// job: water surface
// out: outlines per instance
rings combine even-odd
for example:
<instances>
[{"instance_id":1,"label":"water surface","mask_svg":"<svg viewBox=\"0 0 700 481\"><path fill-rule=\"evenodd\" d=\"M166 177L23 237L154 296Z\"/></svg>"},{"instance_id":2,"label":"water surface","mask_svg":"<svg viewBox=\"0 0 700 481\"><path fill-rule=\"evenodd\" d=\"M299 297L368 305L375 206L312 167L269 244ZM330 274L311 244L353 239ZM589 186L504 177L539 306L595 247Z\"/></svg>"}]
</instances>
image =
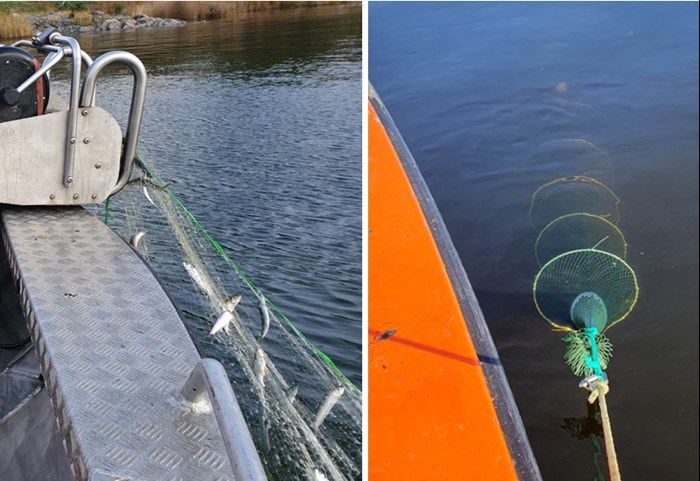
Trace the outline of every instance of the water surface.
<instances>
[{"instance_id":1,"label":"water surface","mask_svg":"<svg viewBox=\"0 0 700 481\"><path fill-rule=\"evenodd\" d=\"M216 240L224 246L238 265L320 349L327 353L354 383L361 385L361 10L357 6L340 5L262 13L238 20L193 23L181 27L79 36L80 46L94 57L107 50L128 50L143 60L149 76L146 106L139 149L143 158L155 165L161 175ZM111 66L98 84L97 104L109 109L122 124L126 119L131 88L128 72ZM225 362L226 349L220 348L213 354ZM54 84L66 86L59 74Z\"/></svg>"}]
</instances>

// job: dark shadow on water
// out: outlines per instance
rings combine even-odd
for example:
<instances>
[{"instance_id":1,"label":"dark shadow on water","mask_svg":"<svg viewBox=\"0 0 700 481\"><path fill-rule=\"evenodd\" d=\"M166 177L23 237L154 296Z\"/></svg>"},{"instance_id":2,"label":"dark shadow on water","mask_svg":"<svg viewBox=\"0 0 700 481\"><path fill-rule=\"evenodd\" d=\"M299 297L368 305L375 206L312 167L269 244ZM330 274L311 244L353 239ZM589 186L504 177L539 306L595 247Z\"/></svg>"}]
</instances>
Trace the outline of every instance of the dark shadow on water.
<instances>
[{"instance_id":1,"label":"dark shadow on water","mask_svg":"<svg viewBox=\"0 0 700 481\"><path fill-rule=\"evenodd\" d=\"M579 417L563 418L561 428L577 440L590 441L593 448L593 463L595 471L593 481L605 481L605 477L601 468L601 461L604 461L605 455L602 447L601 440L603 436L603 430L600 421L600 414L597 403L592 404L586 403L587 416Z\"/></svg>"}]
</instances>

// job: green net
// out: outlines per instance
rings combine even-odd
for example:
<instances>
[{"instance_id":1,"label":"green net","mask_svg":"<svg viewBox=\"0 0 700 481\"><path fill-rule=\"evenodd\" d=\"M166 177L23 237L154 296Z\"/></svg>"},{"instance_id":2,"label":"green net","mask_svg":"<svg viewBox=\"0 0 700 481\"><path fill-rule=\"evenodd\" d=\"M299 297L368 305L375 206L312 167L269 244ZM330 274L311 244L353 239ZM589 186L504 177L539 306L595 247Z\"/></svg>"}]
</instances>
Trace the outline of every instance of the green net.
<instances>
[{"instance_id":1,"label":"green net","mask_svg":"<svg viewBox=\"0 0 700 481\"><path fill-rule=\"evenodd\" d=\"M584 176L573 176L555 179L539 187L533 194L531 201L529 213L531 221L537 228L542 229L555 219L573 213L587 213L596 215L616 224L619 220L619 212L618 208L619 200L615 193L603 183L593 178Z\"/></svg>"},{"instance_id":2,"label":"green net","mask_svg":"<svg viewBox=\"0 0 700 481\"><path fill-rule=\"evenodd\" d=\"M536 276L533 288L534 301L540 314L555 327L566 330L576 330L582 327L571 318L575 301L582 304L574 310L581 312L587 310L602 310L594 306L599 302L589 294L584 298L578 298L583 293L593 293L603 304L603 308L607 313L607 321L604 329L598 329L602 332L626 317L635 305L638 294L638 287L635 273L623 259L613 254L595 249L580 249L562 254L552 259L544 265Z\"/></svg>"},{"instance_id":3,"label":"green net","mask_svg":"<svg viewBox=\"0 0 700 481\"><path fill-rule=\"evenodd\" d=\"M600 296L592 292L584 292L576 297L571 305L570 314L570 318L573 324L579 329L594 327L599 331L603 331L607 325L608 318L606 305Z\"/></svg>"},{"instance_id":4,"label":"green net","mask_svg":"<svg viewBox=\"0 0 700 481\"><path fill-rule=\"evenodd\" d=\"M311 342L273 302L271 294L264 292L239 267L236 250L218 243L159 175L152 166L138 158L136 177L106 206L105 219L124 238L133 240L141 234L137 249L167 290L203 355L221 360L225 367L269 479L286 481L314 479L343 480L359 479L361 474L362 438L362 393L339 369L332 360ZM230 323L214 335L208 333L227 312ZM233 301L237 306L226 307Z\"/></svg>"},{"instance_id":5,"label":"green net","mask_svg":"<svg viewBox=\"0 0 700 481\"><path fill-rule=\"evenodd\" d=\"M587 213L574 213L562 216L549 223L540 233L537 239L535 247L536 255L539 264L542 265L562 253L580 249L593 248L611 253L626 260L627 250L627 244L621 231L612 223L603 217Z\"/></svg>"}]
</instances>

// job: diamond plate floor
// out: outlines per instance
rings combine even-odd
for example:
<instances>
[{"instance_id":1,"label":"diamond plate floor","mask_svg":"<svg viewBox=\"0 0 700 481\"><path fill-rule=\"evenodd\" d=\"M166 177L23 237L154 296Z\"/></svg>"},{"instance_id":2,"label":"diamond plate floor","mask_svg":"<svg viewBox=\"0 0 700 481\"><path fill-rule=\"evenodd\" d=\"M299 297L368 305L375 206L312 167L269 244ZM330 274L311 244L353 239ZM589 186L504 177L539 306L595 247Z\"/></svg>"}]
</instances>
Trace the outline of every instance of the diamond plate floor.
<instances>
[{"instance_id":1,"label":"diamond plate floor","mask_svg":"<svg viewBox=\"0 0 700 481\"><path fill-rule=\"evenodd\" d=\"M178 401L177 395L195 364L200 358L173 305L147 267L119 237L95 217L81 208L18 208L2 207L3 239L10 257L10 266L18 282L23 306L69 459L77 480L145 480L150 481L233 480L233 474L213 414L194 414Z\"/></svg>"}]
</instances>

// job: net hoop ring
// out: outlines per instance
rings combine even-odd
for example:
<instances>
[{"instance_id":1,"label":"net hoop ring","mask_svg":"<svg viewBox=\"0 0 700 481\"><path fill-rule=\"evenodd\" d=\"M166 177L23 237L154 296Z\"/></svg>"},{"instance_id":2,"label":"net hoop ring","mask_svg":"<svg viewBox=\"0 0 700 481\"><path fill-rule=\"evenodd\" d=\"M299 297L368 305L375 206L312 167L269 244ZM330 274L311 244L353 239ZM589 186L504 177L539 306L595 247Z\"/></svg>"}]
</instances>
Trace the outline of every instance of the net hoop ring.
<instances>
[{"instance_id":1,"label":"net hoop ring","mask_svg":"<svg viewBox=\"0 0 700 481\"><path fill-rule=\"evenodd\" d=\"M608 256L628 270L633 281L634 289L634 297L626 311L616 319L610 322L603 331L604 333L613 326L628 317L636 304L639 296L639 288L636 275L632 269L626 262L626 261L615 255L607 252L595 249L578 249L560 254L549 261L541 268L535 277L532 290L534 303L539 314L552 325L555 330L568 332L576 330L573 327L560 324L546 316L543 311L537 300L537 287L542 273L552 264L567 256L583 253L592 253L601 254L604 256Z\"/></svg>"},{"instance_id":2,"label":"net hoop ring","mask_svg":"<svg viewBox=\"0 0 700 481\"><path fill-rule=\"evenodd\" d=\"M592 214L584 212L580 212L578 213L573 213L560 216L549 222L539 233L535 243L535 254L539 267L543 265L538 253L538 246L543 234L556 223L565 219L577 216L583 216L596 219L597 221L601 221L614 232L622 240L623 248L623 261L627 256L627 243L623 234L616 224L601 216L596 214Z\"/></svg>"},{"instance_id":3,"label":"net hoop ring","mask_svg":"<svg viewBox=\"0 0 700 481\"><path fill-rule=\"evenodd\" d=\"M611 188L596 179L582 175L577 175L575 176L561 177L553 180L542 185L536 189L531 198L530 205L528 211L528 216L533 226L537 227L537 223L532 218L534 208L537 196L540 192L550 186L565 183L578 182L595 185L603 189L613 199L614 205L614 211L612 214L612 223L616 225L620 218L619 207L619 198Z\"/></svg>"}]
</instances>

